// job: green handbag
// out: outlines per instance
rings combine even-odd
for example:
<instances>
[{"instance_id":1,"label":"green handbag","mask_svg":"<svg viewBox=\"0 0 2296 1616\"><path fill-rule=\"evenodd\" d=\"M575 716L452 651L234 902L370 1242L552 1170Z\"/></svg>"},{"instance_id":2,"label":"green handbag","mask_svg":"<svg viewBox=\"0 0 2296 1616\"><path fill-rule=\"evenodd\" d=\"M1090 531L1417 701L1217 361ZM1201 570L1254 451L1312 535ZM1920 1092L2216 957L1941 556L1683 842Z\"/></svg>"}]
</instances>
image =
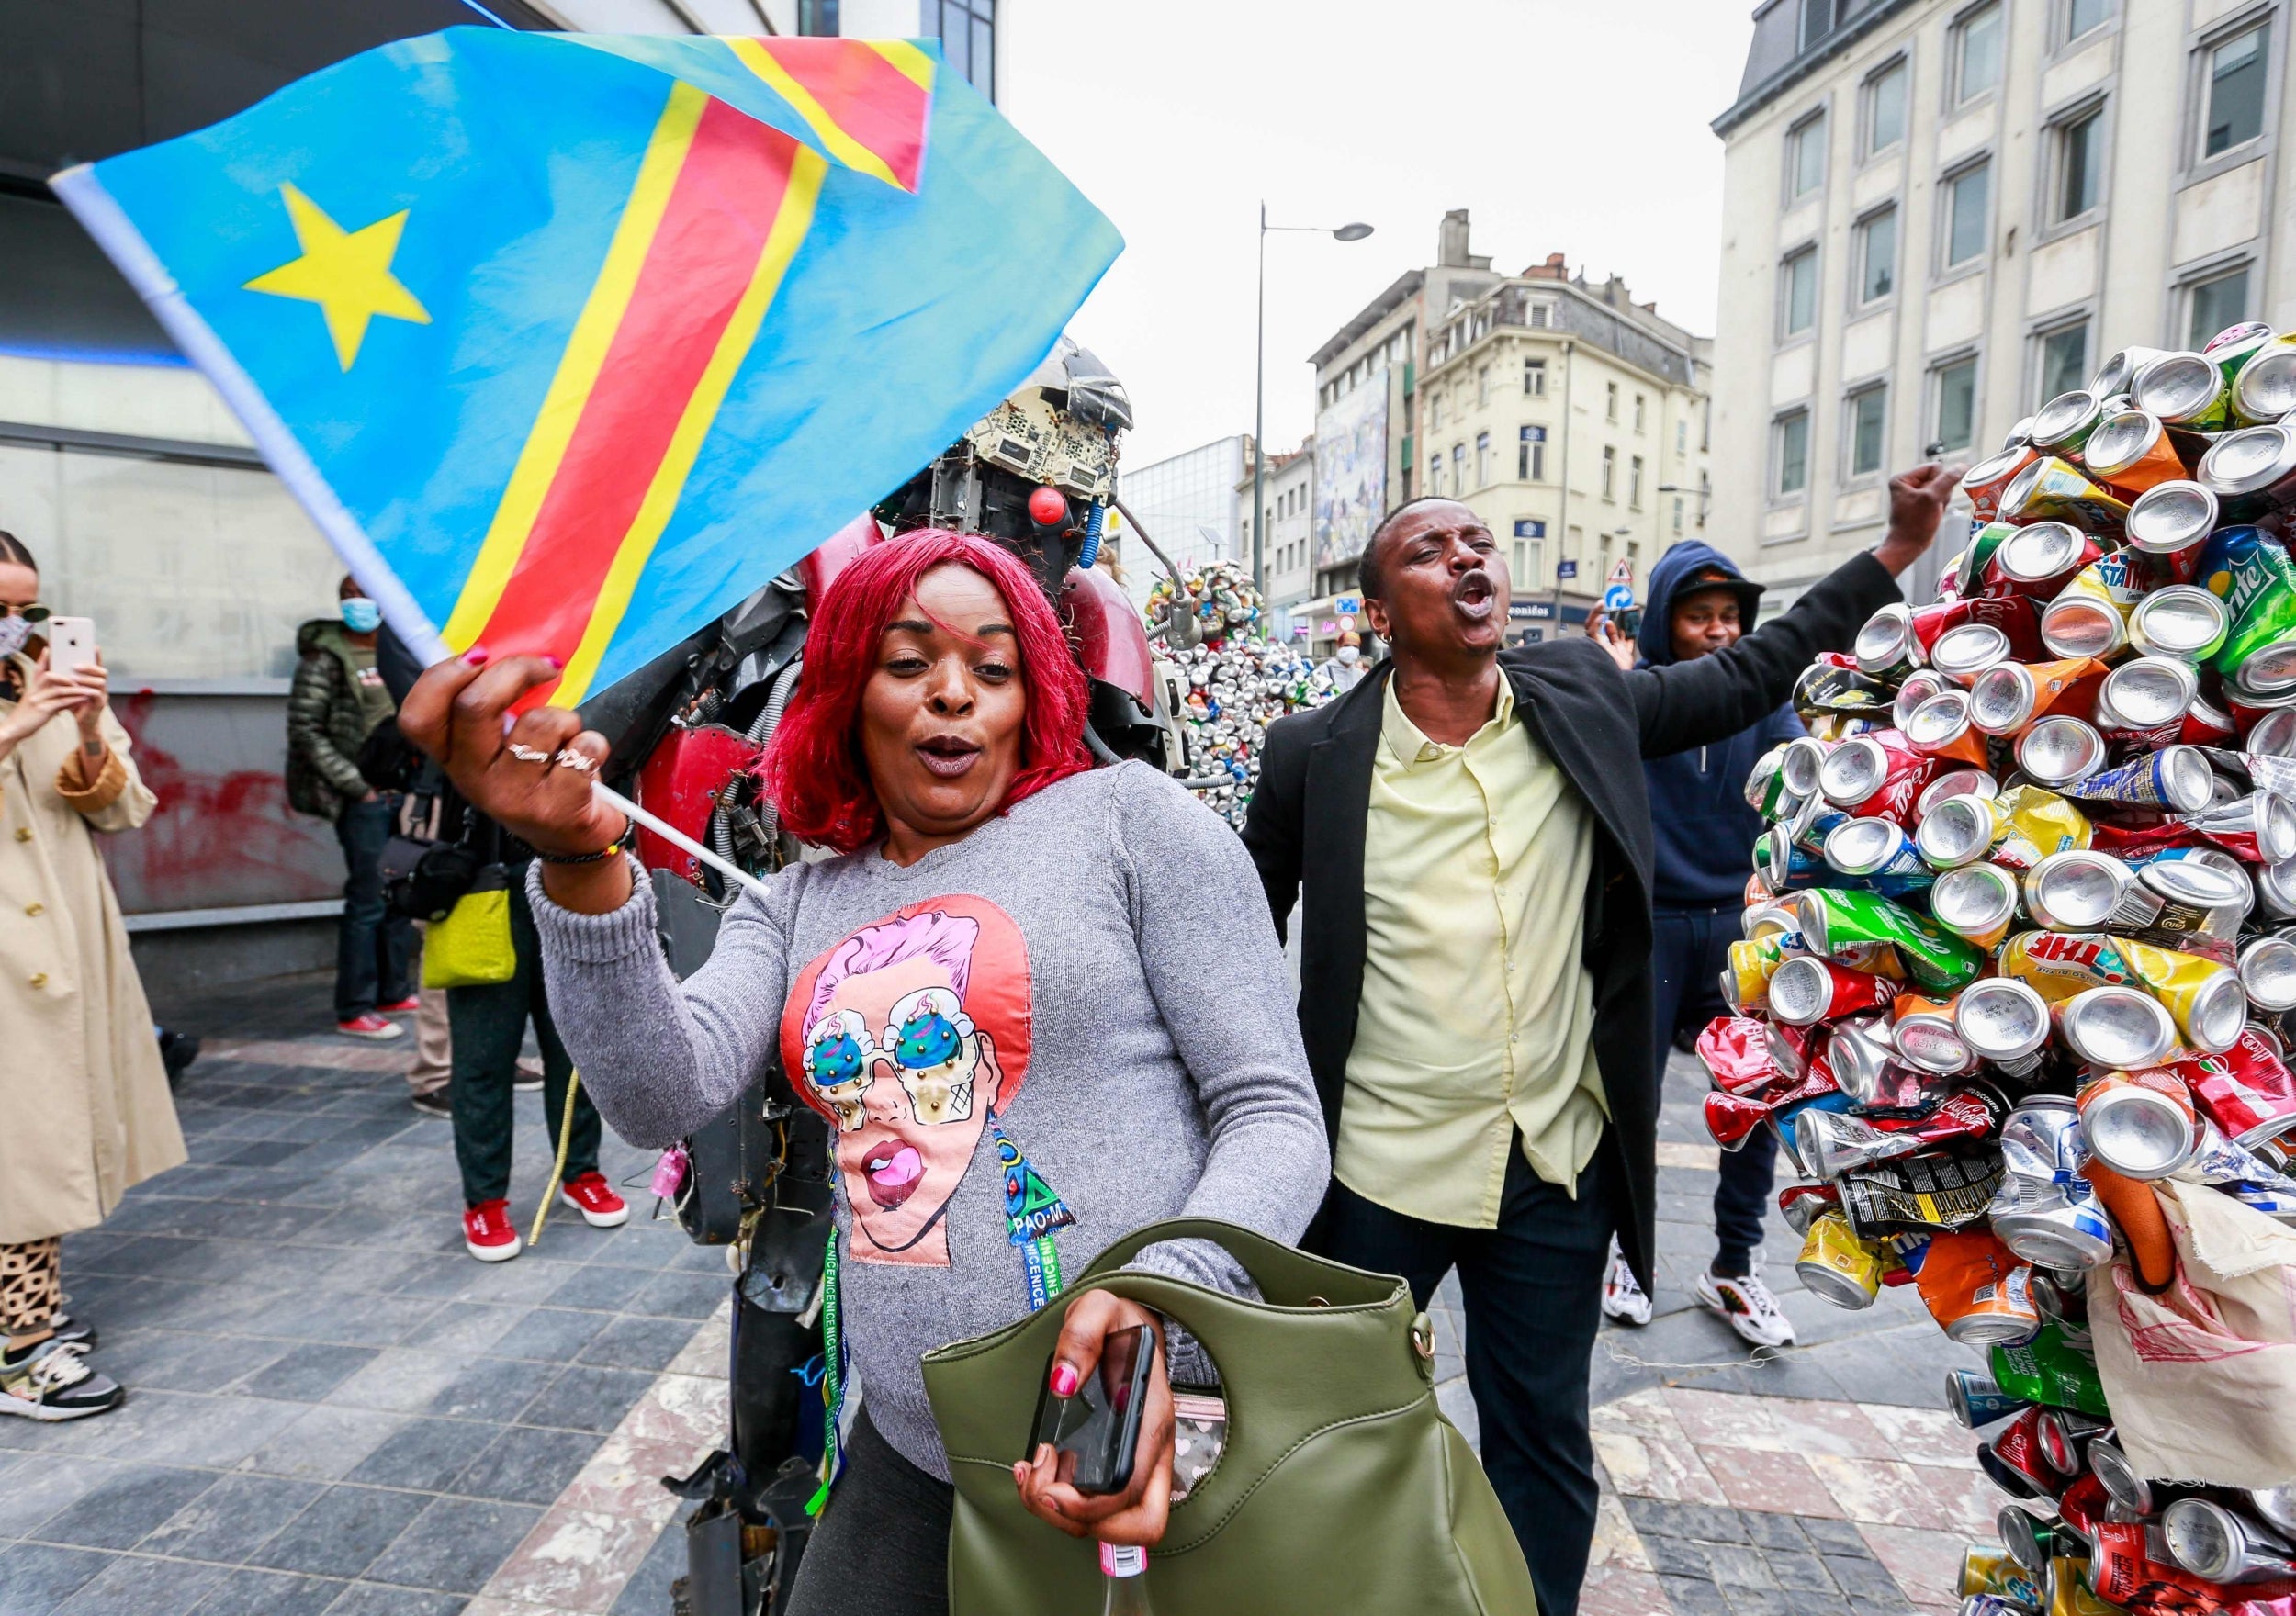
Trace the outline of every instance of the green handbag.
<instances>
[{"instance_id":1,"label":"green handbag","mask_svg":"<svg viewBox=\"0 0 2296 1616\"><path fill-rule=\"evenodd\" d=\"M1219 1368L1228 1411L1224 1451L1172 1511L1165 1539L1149 1556L1146 1590L1157 1616L1331 1616L1343 1611L1411 1611L1412 1616L1536 1616L1536 1598L1517 1541L1473 1452L1435 1404L1432 1327L1401 1281L1311 1256L1231 1223L1186 1218L1154 1223L1114 1241L1062 1299L1102 1287L1176 1320L1199 1341ZM1054 1304L990 1334L927 1352L922 1372L957 1490L949 1555L951 1616L1076 1616L1099 1610L1104 1589L1095 1544L1068 1537L1026 1512L1010 1469L1024 1455L1064 1307ZM1221 1245L1254 1277L1261 1301L1122 1266L1150 1245L1187 1238Z\"/></svg>"}]
</instances>

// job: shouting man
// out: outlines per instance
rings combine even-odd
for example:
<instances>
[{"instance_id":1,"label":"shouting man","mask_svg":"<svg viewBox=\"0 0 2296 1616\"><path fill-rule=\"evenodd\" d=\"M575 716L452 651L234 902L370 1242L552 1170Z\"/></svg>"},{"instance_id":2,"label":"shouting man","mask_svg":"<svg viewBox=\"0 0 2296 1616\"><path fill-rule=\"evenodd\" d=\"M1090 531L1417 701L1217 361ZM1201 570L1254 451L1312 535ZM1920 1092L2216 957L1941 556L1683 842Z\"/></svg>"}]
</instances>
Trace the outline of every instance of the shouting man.
<instances>
[{"instance_id":1,"label":"shouting man","mask_svg":"<svg viewBox=\"0 0 2296 1616\"><path fill-rule=\"evenodd\" d=\"M1639 760L1733 736L1774 712L1816 653L1847 645L1871 612L1899 598L1892 579L1928 548L1958 474L1931 465L1896 479L1887 536L1811 588L1792 612L1730 647L1681 665L1627 670L1584 635L1501 650L1511 586L1501 547L1472 509L1439 497L1403 504L1370 536L1360 563L1366 612L1393 655L1343 698L1271 726L1244 832L1280 932L1301 901L1301 1029L1334 1145L1334 1181L1304 1244L1338 1261L1405 1276L1423 1307L1447 1270L1459 1268L1466 1307L1466 1368L1480 1416L1484 1464L1524 1548L1544 1616L1574 1616L1598 1498L1589 1434L1589 1365L1612 1232L1646 1291L1652 1264L1658 1081L1652 1013L1653 826Z\"/></svg>"}]
</instances>

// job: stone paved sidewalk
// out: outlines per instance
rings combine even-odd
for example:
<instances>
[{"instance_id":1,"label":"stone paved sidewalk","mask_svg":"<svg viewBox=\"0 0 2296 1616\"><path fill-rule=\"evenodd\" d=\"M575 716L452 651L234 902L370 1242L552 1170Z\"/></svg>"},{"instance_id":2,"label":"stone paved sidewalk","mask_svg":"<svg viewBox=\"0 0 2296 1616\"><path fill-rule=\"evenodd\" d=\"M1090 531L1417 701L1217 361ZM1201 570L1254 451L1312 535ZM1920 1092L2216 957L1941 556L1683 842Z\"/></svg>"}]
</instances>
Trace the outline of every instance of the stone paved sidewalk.
<instances>
[{"instance_id":1,"label":"stone paved sidewalk","mask_svg":"<svg viewBox=\"0 0 2296 1616\"><path fill-rule=\"evenodd\" d=\"M508 1264L480 1266L462 1252L450 1128L407 1107L406 1046L366 1046L325 1035L324 982L289 980L163 1013L212 1040L179 1098L193 1162L133 1193L109 1225L65 1242L73 1307L105 1331L96 1364L132 1387L127 1408L61 1427L0 1420L0 1613L24 1616L662 1616L684 1555L675 1501L657 1485L723 1440L726 1276L722 1256L646 1218L647 1156L607 1137L603 1166L633 1202L630 1226L597 1232L560 1207L539 1245ZM1688 1294L1708 1252L1715 1154L1696 1118L1702 1075L1678 1057L1661 1128L1658 1316L1647 1330L1604 1329L1593 1364L1595 1442L1605 1491L1583 1610L1590 1616L1824 1616L1948 1609L1962 1545L1988 1537L1998 1498L1974 1466L1975 1442L1940 1411L1941 1370L1975 1357L1946 1341L1908 1294L1890 1291L1863 1314L1828 1307L1795 1284L1791 1234L1773 1230L1765 1268L1806 1344L1781 1354L1753 1354ZM1471 1439L1477 1424L1462 1373L1455 1281L1437 1307L1439 1397ZM526 1226L547 1169L537 1095L521 1095L513 1209Z\"/></svg>"}]
</instances>

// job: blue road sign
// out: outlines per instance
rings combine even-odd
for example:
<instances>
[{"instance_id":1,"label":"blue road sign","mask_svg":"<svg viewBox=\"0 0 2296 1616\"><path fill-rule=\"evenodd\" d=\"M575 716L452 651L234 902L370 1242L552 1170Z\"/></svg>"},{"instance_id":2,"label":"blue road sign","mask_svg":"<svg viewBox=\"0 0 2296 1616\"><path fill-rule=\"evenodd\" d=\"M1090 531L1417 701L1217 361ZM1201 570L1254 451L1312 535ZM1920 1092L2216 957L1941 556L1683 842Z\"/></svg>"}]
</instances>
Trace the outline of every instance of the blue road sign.
<instances>
[{"instance_id":1,"label":"blue road sign","mask_svg":"<svg viewBox=\"0 0 2296 1616\"><path fill-rule=\"evenodd\" d=\"M1612 584L1605 589L1603 598L1603 605L1606 611L1614 612L1625 612L1634 605L1634 593L1631 584Z\"/></svg>"},{"instance_id":2,"label":"blue road sign","mask_svg":"<svg viewBox=\"0 0 2296 1616\"><path fill-rule=\"evenodd\" d=\"M1578 575L1578 564L1576 560L1566 559L1558 562L1556 571L1558 580L1575 579Z\"/></svg>"}]
</instances>

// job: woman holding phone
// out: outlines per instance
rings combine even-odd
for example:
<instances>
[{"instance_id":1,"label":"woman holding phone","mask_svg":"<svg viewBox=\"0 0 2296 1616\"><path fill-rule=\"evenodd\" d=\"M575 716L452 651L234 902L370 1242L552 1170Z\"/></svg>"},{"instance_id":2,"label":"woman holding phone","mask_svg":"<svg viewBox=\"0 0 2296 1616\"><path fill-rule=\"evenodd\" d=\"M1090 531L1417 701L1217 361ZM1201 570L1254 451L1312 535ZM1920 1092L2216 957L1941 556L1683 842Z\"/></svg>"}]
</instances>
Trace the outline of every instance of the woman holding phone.
<instances>
[{"instance_id":1,"label":"woman holding phone","mask_svg":"<svg viewBox=\"0 0 2296 1616\"><path fill-rule=\"evenodd\" d=\"M81 1355L96 1343L93 1327L62 1311L60 1236L100 1224L129 1187L186 1159L150 1014L94 834L139 828L156 806L130 760L130 740L107 708L107 678L99 656L70 668L52 668L34 557L17 539L0 531L0 1026L7 1028L7 1058L0 1063L0 1098L9 1120L0 1134L0 1413L53 1421L101 1414L120 1404L123 1388L90 1369Z\"/></svg>"},{"instance_id":2,"label":"woman holding phone","mask_svg":"<svg viewBox=\"0 0 2296 1616\"><path fill-rule=\"evenodd\" d=\"M795 1591L799 1616L945 1610L952 1488L921 1380L920 1353L1053 1305L1067 1309L1049 1386L1065 1397L1096 1371L1105 1340L1155 1318L1105 1291L1060 1301L1061 1281L1131 1228L1180 1213L1228 1218L1288 1243L1302 1232L1326 1181L1327 1149L1277 944L1247 859L1231 830L1174 782L1140 763L1093 770L1082 745L1086 688L1047 598L1018 559L981 538L926 530L869 550L827 589L810 633L803 680L770 746L764 778L788 829L838 856L788 868L727 914L711 962L681 984L663 961L649 885L624 851L632 830L591 792L607 748L571 712L536 707L503 724L520 696L556 677L546 659L469 655L430 669L401 708L401 724L480 809L539 850L530 890L558 1026L605 1117L635 1144L665 1146L725 1109L774 1057L836 1130L838 1222L831 1271L843 1352L866 1396ZM1165 1532L1174 1428L1164 1352L1157 1352L1129 1486L1090 1496L1060 1478L1049 1446L1015 1464L1015 1483L1032 1511L1071 1534L1148 1546ZM1234 1291L1249 1283L1225 1254L1177 1242L1151 1250L1142 1265ZM1223 918L1217 959L1205 950L1206 899Z\"/></svg>"}]
</instances>

